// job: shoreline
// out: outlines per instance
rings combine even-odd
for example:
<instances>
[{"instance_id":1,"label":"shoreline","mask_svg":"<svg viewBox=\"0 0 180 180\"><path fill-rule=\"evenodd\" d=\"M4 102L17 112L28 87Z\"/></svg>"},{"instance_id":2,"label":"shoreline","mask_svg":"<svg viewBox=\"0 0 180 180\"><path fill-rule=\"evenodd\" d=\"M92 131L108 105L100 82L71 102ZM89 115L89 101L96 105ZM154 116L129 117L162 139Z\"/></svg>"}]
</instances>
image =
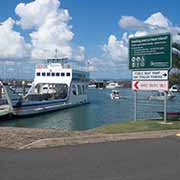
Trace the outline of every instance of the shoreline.
<instances>
[{"instance_id":1,"label":"shoreline","mask_svg":"<svg viewBox=\"0 0 180 180\"><path fill-rule=\"evenodd\" d=\"M148 139L160 138L164 138L170 136L174 136L178 133L180 133L179 129L170 130L150 131L134 132L109 134L96 132L94 129L90 130L80 131L64 131L60 129L44 129L36 128L4 127L0 127L0 148L13 149L17 150L28 149L38 148L57 147L69 145L86 144L92 143L115 142L127 140Z\"/></svg>"}]
</instances>

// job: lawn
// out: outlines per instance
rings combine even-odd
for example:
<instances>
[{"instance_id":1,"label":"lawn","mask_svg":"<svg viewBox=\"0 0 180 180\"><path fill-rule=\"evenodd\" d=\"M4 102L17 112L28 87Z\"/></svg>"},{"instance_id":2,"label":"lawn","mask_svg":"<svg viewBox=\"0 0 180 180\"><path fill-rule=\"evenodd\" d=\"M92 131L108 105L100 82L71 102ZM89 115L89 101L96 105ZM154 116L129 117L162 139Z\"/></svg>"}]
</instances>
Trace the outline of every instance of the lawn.
<instances>
[{"instance_id":1,"label":"lawn","mask_svg":"<svg viewBox=\"0 0 180 180\"><path fill-rule=\"evenodd\" d=\"M102 126L95 129L96 132L101 133L113 134L114 133L122 133L137 132L148 131L152 131L167 130L180 129L180 121L171 121L171 124L169 120L167 124L162 124L161 122L163 121L155 120L139 120L137 121L129 121L118 123L107 125Z\"/></svg>"}]
</instances>

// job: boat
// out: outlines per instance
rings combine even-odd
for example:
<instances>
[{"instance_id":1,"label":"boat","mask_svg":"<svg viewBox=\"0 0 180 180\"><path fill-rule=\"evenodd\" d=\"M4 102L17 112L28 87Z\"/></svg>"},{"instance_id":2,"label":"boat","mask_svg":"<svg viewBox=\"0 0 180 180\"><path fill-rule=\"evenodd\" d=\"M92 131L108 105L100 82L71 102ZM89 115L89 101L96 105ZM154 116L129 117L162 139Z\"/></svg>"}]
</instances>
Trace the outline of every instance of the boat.
<instances>
[{"instance_id":1,"label":"boat","mask_svg":"<svg viewBox=\"0 0 180 180\"><path fill-rule=\"evenodd\" d=\"M170 87L172 88L169 89L169 91L174 92L178 92L179 90L178 85L174 85Z\"/></svg>"},{"instance_id":2,"label":"boat","mask_svg":"<svg viewBox=\"0 0 180 180\"><path fill-rule=\"evenodd\" d=\"M88 88L96 88L96 85L94 84L90 84L89 83Z\"/></svg>"},{"instance_id":3,"label":"boat","mask_svg":"<svg viewBox=\"0 0 180 180\"><path fill-rule=\"evenodd\" d=\"M119 91L117 90L112 90L112 92L110 94L111 99L114 100L122 99L126 99L126 97L125 96L121 96Z\"/></svg>"},{"instance_id":4,"label":"boat","mask_svg":"<svg viewBox=\"0 0 180 180\"><path fill-rule=\"evenodd\" d=\"M106 86L106 88L111 89L119 88L120 87L118 83L112 82L108 83Z\"/></svg>"},{"instance_id":5,"label":"boat","mask_svg":"<svg viewBox=\"0 0 180 180\"><path fill-rule=\"evenodd\" d=\"M147 97L148 100L160 100L160 101L164 100L164 92L162 91L158 91L157 94L153 95ZM167 96L167 100L171 100L175 98L175 96L173 92L169 91L168 90L167 94L166 98Z\"/></svg>"},{"instance_id":6,"label":"boat","mask_svg":"<svg viewBox=\"0 0 180 180\"><path fill-rule=\"evenodd\" d=\"M111 99L113 100L120 99L120 95L119 91L116 90L112 90L111 94L110 95Z\"/></svg>"},{"instance_id":7,"label":"boat","mask_svg":"<svg viewBox=\"0 0 180 180\"><path fill-rule=\"evenodd\" d=\"M85 71L73 69L70 64L65 64L65 59L60 59L54 58L52 59L48 59L46 63L42 64L37 64L35 70L35 76L31 86L28 92L24 95L20 95L15 92L9 85L1 82L4 89L9 106L11 111L14 116L21 116L34 115L47 112L52 111L73 107L78 105L87 104L88 102L87 90L89 78L89 72Z\"/></svg>"},{"instance_id":8,"label":"boat","mask_svg":"<svg viewBox=\"0 0 180 180\"><path fill-rule=\"evenodd\" d=\"M5 105L1 105L0 108L0 118L8 116L10 113L9 105L3 104Z\"/></svg>"},{"instance_id":9,"label":"boat","mask_svg":"<svg viewBox=\"0 0 180 180\"><path fill-rule=\"evenodd\" d=\"M170 119L173 120L171 119L176 120L180 119L180 112L168 112L166 113L167 119ZM164 117L164 112L158 112L158 114L162 117Z\"/></svg>"}]
</instances>

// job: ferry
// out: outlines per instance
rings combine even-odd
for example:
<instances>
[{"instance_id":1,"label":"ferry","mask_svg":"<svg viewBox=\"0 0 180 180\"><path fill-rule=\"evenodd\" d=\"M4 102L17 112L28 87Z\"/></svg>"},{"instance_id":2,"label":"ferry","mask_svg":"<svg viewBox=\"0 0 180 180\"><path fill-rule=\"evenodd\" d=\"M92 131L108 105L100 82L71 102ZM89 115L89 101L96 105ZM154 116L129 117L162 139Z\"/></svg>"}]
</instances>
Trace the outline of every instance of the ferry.
<instances>
[{"instance_id":1,"label":"ferry","mask_svg":"<svg viewBox=\"0 0 180 180\"><path fill-rule=\"evenodd\" d=\"M11 113L15 116L21 116L34 115L47 112L52 111L58 110L88 103L88 99L87 92L89 77L89 72L80 70L76 70L72 68L70 64L65 64L65 59L59 59L55 58L53 59L48 59L46 63L42 64L37 64L35 70L35 77L29 90L26 95L20 95L15 92L8 84L1 83L4 89L8 103L9 104Z\"/></svg>"}]
</instances>

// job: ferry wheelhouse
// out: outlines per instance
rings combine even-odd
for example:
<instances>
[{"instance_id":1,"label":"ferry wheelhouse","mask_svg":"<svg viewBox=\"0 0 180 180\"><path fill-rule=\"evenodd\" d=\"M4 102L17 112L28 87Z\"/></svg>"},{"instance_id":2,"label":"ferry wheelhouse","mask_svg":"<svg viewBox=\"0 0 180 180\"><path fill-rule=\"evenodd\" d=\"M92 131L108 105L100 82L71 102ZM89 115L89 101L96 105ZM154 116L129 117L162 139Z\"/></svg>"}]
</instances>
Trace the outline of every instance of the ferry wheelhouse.
<instances>
[{"instance_id":1,"label":"ferry wheelhouse","mask_svg":"<svg viewBox=\"0 0 180 180\"><path fill-rule=\"evenodd\" d=\"M31 115L56 110L62 109L79 105L88 103L87 90L89 77L89 73L85 71L78 70L72 69L71 65L64 63L64 59L48 59L46 64L40 64L36 65L35 73L35 77L31 87L28 92L25 96L21 96L16 93L7 85L3 84L9 105L10 105L12 113L17 116Z\"/></svg>"}]
</instances>

